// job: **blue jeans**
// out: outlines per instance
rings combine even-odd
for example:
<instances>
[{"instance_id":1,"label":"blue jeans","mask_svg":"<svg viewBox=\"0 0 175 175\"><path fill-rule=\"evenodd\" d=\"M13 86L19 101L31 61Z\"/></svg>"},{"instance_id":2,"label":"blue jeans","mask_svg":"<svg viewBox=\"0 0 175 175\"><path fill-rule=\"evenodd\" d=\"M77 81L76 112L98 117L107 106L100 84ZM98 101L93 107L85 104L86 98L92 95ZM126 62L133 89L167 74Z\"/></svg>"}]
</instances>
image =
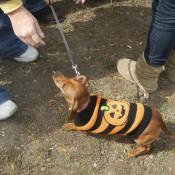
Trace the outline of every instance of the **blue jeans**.
<instances>
[{"instance_id":1,"label":"blue jeans","mask_svg":"<svg viewBox=\"0 0 175 175\"><path fill-rule=\"evenodd\" d=\"M7 15L4 14L0 8L0 58L10 58L18 56L25 52L26 48L27 50L27 45L24 43L14 34L11 23ZM44 0L23 0L24 4L24 6L32 12L38 11L46 6L46 4ZM4 102L9 99L9 93L4 88L0 87L0 104Z\"/></svg>"},{"instance_id":2,"label":"blue jeans","mask_svg":"<svg viewBox=\"0 0 175 175\"><path fill-rule=\"evenodd\" d=\"M8 91L3 88L0 88L0 106L1 104L2 103L8 100L9 99L10 99Z\"/></svg>"},{"instance_id":3,"label":"blue jeans","mask_svg":"<svg viewBox=\"0 0 175 175\"><path fill-rule=\"evenodd\" d=\"M14 34L11 23L7 15L4 14L0 8L0 58L11 58L16 57L24 53L27 48L27 45L24 43ZM32 12L38 11L46 6L46 4L44 0L23 0L24 6L29 10Z\"/></svg>"},{"instance_id":4,"label":"blue jeans","mask_svg":"<svg viewBox=\"0 0 175 175\"><path fill-rule=\"evenodd\" d=\"M153 13L151 25L149 30L146 48L144 53L147 63L153 66L159 66L164 65L168 57L170 52L175 46L175 0L153 0L152 7L152 15Z\"/></svg>"}]
</instances>

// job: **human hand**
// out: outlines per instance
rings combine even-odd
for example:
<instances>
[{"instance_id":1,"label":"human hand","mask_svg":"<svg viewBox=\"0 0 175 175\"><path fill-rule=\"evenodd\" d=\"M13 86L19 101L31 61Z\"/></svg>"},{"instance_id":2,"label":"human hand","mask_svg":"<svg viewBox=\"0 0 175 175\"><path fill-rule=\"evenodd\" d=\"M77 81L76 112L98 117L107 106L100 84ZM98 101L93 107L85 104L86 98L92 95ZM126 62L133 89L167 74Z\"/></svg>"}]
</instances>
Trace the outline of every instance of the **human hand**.
<instances>
[{"instance_id":1,"label":"human hand","mask_svg":"<svg viewBox=\"0 0 175 175\"><path fill-rule=\"evenodd\" d=\"M22 6L21 7L12 12L11 12L7 14L9 17L11 21L14 32L16 35L18 37L25 43L28 45L35 47L39 47L40 46L45 45L44 38L44 34L41 29L39 25L37 20L36 19L27 9Z\"/></svg>"},{"instance_id":2,"label":"human hand","mask_svg":"<svg viewBox=\"0 0 175 175\"><path fill-rule=\"evenodd\" d=\"M74 0L75 3L78 4L80 3L83 4L87 1L85 0Z\"/></svg>"}]
</instances>

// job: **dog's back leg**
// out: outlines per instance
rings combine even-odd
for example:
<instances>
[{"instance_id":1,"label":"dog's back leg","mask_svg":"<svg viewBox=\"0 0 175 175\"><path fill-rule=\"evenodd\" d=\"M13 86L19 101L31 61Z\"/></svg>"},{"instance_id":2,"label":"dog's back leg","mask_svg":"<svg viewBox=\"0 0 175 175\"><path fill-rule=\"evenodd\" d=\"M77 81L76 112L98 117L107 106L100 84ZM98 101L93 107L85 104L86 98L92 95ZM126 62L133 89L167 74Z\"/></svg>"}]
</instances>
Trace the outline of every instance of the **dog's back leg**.
<instances>
[{"instance_id":1,"label":"dog's back leg","mask_svg":"<svg viewBox=\"0 0 175 175\"><path fill-rule=\"evenodd\" d=\"M161 131L162 133L162 128L160 127L160 123L156 120L151 120L149 124L142 134L138 136L139 137L134 140L138 146L137 148L129 152L129 157L139 156L138 155L149 153L148 152L150 151L150 147L151 143L155 141L155 140L159 138Z\"/></svg>"},{"instance_id":2,"label":"dog's back leg","mask_svg":"<svg viewBox=\"0 0 175 175\"><path fill-rule=\"evenodd\" d=\"M133 150L131 150L128 154L129 157L136 157L136 156L148 153L150 150L150 145L140 146L142 145L139 146Z\"/></svg>"}]
</instances>

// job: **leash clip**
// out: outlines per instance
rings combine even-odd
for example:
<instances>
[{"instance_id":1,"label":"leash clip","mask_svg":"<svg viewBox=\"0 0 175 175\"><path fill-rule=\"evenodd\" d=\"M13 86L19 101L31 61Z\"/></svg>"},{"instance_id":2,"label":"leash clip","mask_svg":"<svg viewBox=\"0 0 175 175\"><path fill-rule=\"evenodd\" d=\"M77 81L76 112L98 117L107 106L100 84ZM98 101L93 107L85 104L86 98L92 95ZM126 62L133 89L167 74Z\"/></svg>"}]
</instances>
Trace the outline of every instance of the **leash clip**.
<instances>
[{"instance_id":1,"label":"leash clip","mask_svg":"<svg viewBox=\"0 0 175 175\"><path fill-rule=\"evenodd\" d=\"M75 72L77 77L78 76L80 75L80 73L77 69L77 64L73 64L75 65L72 65L72 68Z\"/></svg>"}]
</instances>

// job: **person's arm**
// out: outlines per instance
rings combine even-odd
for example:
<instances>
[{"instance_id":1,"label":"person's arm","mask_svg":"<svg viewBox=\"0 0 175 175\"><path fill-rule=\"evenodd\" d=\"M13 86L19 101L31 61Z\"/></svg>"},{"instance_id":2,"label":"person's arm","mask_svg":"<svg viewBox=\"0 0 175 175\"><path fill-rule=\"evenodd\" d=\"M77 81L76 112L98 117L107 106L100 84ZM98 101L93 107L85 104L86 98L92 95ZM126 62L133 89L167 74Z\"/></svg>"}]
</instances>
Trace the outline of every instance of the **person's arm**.
<instances>
[{"instance_id":1,"label":"person's arm","mask_svg":"<svg viewBox=\"0 0 175 175\"><path fill-rule=\"evenodd\" d=\"M0 0L0 8L7 14L11 21L14 32L16 35L18 37L25 43L34 47L38 47L42 45L45 45L45 43L43 39L44 38L44 34L41 29L36 19L23 5L21 0Z\"/></svg>"}]
</instances>

